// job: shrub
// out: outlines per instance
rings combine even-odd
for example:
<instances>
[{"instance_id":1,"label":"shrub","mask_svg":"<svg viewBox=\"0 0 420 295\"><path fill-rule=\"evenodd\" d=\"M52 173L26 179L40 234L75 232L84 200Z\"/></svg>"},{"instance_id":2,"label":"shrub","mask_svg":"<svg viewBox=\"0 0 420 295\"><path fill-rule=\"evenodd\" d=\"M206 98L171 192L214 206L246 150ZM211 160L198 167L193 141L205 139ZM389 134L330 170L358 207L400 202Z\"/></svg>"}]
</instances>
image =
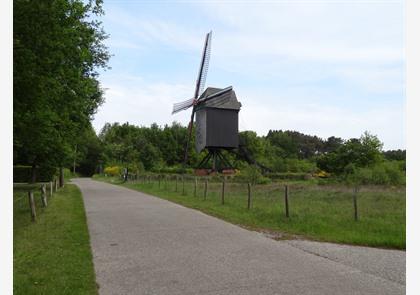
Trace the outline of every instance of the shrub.
<instances>
[{"instance_id":1,"label":"shrub","mask_svg":"<svg viewBox=\"0 0 420 295\"><path fill-rule=\"evenodd\" d=\"M154 168L150 171L157 173L170 174L192 174L194 173L194 169L190 168L184 168L181 166L174 166L170 167L160 167Z\"/></svg>"},{"instance_id":2,"label":"shrub","mask_svg":"<svg viewBox=\"0 0 420 295\"><path fill-rule=\"evenodd\" d=\"M362 184L389 185L405 185L405 174L398 162L394 161L384 161L386 162L379 163L373 166L364 168L357 168L354 172L347 175L345 180L349 183Z\"/></svg>"},{"instance_id":3,"label":"shrub","mask_svg":"<svg viewBox=\"0 0 420 295\"><path fill-rule=\"evenodd\" d=\"M111 167L107 167L104 169L104 173L108 176L119 176L121 174L122 170L123 169L119 166L109 166Z\"/></svg>"},{"instance_id":4,"label":"shrub","mask_svg":"<svg viewBox=\"0 0 420 295\"><path fill-rule=\"evenodd\" d=\"M271 182L270 178L264 177L256 166L249 166L239 171L237 175L235 175L235 179L240 181L249 182L252 184L266 184L270 182Z\"/></svg>"},{"instance_id":5,"label":"shrub","mask_svg":"<svg viewBox=\"0 0 420 295\"><path fill-rule=\"evenodd\" d=\"M296 172L286 172L284 173L267 173L266 176L272 180L305 180L307 177L308 179L308 173Z\"/></svg>"}]
</instances>

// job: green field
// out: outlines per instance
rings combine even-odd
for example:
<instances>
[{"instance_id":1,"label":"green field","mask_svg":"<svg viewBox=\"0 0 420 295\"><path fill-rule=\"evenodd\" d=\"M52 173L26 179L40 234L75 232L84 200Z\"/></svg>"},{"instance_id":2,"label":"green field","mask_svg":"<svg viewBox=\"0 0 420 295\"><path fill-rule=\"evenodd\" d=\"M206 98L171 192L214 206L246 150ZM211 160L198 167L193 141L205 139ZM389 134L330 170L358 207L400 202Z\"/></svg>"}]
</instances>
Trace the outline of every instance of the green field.
<instances>
[{"instance_id":1,"label":"green field","mask_svg":"<svg viewBox=\"0 0 420 295\"><path fill-rule=\"evenodd\" d=\"M296 235L315 240L386 248L405 249L405 189L393 187L362 187L358 195L358 207L359 221L354 221L354 213L352 189L344 186L322 186L307 182L289 182L289 204L290 218L285 218L284 197L284 182L252 186L251 210L247 210L247 185L242 183L227 183L225 189L225 204L221 205L221 183L215 183L209 182L207 198L203 199L204 181L199 181L196 198L194 195L194 181L185 182L184 195L182 191L182 182L178 182L177 193L175 182L171 181L162 181L160 185L155 181L141 183L131 182L122 185L130 188L148 193L207 213L233 223L238 224L257 230L265 230L283 233L286 239ZM95 176L95 179L121 184L120 180Z\"/></svg>"},{"instance_id":2,"label":"green field","mask_svg":"<svg viewBox=\"0 0 420 295\"><path fill-rule=\"evenodd\" d=\"M35 223L31 222L27 194L28 186L14 187L14 194L14 294L97 294L92 257L84 207L80 192L75 185L67 184L50 198L47 209L41 208L39 189L34 185L37 214L37 219Z\"/></svg>"}]
</instances>

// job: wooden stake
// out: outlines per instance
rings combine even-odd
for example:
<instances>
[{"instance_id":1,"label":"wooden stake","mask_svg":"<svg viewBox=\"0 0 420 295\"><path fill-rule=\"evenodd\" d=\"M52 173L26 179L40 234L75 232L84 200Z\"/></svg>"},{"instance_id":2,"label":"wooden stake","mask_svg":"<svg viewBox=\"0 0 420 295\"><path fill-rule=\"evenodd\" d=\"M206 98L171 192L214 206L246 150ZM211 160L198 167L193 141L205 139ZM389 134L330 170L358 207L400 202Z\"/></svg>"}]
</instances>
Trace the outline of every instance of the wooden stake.
<instances>
[{"instance_id":1,"label":"wooden stake","mask_svg":"<svg viewBox=\"0 0 420 295\"><path fill-rule=\"evenodd\" d=\"M184 174L182 177L182 195L185 195L185 183Z\"/></svg>"},{"instance_id":2,"label":"wooden stake","mask_svg":"<svg viewBox=\"0 0 420 295\"><path fill-rule=\"evenodd\" d=\"M289 209L288 194L289 190L288 189L288 185L285 185L284 199L285 205L285 214L288 219L289 217Z\"/></svg>"},{"instance_id":3,"label":"wooden stake","mask_svg":"<svg viewBox=\"0 0 420 295\"><path fill-rule=\"evenodd\" d=\"M63 167L60 167L59 172L59 186L60 188L64 187L64 172Z\"/></svg>"},{"instance_id":4,"label":"wooden stake","mask_svg":"<svg viewBox=\"0 0 420 295\"><path fill-rule=\"evenodd\" d=\"M225 199L224 201L225 193L225 177L222 182L222 189L221 200L221 204L224 205L224 203Z\"/></svg>"},{"instance_id":5,"label":"wooden stake","mask_svg":"<svg viewBox=\"0 0 420 295\"><path fill-rule=\"evenodd\" d=\"M208 180L206 177L205 181L204 194L204 200L206 200L207 194Z\"/></svg>"},{"instance_id":6,"label":"wooden stake","mask_svg":"<svg viewBox=\"0 0 420 295\"><path fill-rule=\"evenodd\" d=\"M41 199L42 205L43 207L47 207L47 201L46 186L47 185L43 184L41 186Z\"/></svg>"},{"instance_id":7,"label":"wooden stake","mask_svg":"<svg viewBox=\"0 0 420 295\"><path fill-rule=\"evenodd\" d=\"M250 210L251 204L251 185L252 184L248 183L248 196L247 205L247 209Z\"/></svg>"},{"instance_id":8,"label":"wooden stake","mask_svg":"<svg viewBox=\"0 0 420 295\"><path fill-rule=\"evenodd\" d=\"M194 190L194 197L196 197L197 193L197 177L195 177Z\"/></svg>"},{"instance_id":9,"label":"wooden stake","mask_svg":"<svg viewBox=\"0 0 420 295\"><path fill-rule=\"evenodd\" d=\"M358 211L357 200L357 196L358 188L356 187L354 187L353 196L354 213L354 220L357 221L358 221Z\"/></svg>"},{"instance_id":10,"label":"wooden stake","mask_svg":"<svg viewBox=\"0 0 420 295\"><path fill-rule=\"evenodd\" d=\"M33 193L34 192L30 191L28 193L29 200L29 204L31 212L31 221L34 222L36 221L36 214L35 203Z\"/></svg>"}]
</instances>

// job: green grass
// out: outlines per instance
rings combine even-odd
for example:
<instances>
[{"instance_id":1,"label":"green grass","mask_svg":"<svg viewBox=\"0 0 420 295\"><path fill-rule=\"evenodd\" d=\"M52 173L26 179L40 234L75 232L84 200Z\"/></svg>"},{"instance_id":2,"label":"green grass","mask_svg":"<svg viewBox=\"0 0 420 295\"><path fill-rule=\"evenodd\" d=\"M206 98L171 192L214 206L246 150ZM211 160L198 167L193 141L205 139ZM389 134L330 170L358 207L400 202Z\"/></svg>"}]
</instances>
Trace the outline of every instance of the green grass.
<instances>
[{"instance_id":1,"label":"green grass","mask_svg":"<svg viewBox=\"0 0 420 295\"><path fill-rule=\"evenodd\" d=\"M380 187L363 187L358 195L359 221L354 221L352 190L343 186L320 186L312 183L298 182L289 183L289 201L290 219L286 218L284 212L284 189L283 184L276 183L264 185L257 185L252 188L252 205L251 210L247 210L247 184L232 183L226 184L225 205L221 205L221 183L209 183L207 199L203 200L203 182L199 182L196 198L193 194L193 182L185 182L185 194L182 194L182 184L178 181L178 192L175 192L175 182L162 182L159 188L157 181L150 183L130 183L122 184L126 187L145 192L201 211L233 223L259 230L266 230L294 235L300 235L310 239L322 241L387 248L405 249L405 192L404 188ZM114 179L95 177L96 179L118 184L122 182Z\"/></svg>"},{"instance_id":2,"label":"green grass","mask_svg":"<svg viewBox=\"0 0 420 295\"><path fill-rule=\"evenodd\" d=\"M31 222L27 195L28 185L14 188L14 294L97 294L92 257L84 207L80 191L75 185L67 184L50 198L48 189L49 204L46 209L41 208L40 194L38 188L34 186L37 214L37 219L35 223Z\"/></svg>"}]
</instances>

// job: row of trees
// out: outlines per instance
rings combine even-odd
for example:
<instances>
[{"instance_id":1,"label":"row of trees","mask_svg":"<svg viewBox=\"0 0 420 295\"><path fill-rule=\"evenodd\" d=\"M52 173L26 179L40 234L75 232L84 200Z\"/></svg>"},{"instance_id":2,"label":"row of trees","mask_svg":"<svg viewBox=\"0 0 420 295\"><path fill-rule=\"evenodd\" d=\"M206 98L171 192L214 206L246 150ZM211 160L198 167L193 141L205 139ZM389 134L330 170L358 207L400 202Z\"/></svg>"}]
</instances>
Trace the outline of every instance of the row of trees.
<instances>
[{"instance_id":1,"label":"row of trees","mask_svg":"<svg viewBox=\"0 0 420 295\"><path fill-rule=\"evenodd\" d=\"M319 137L307 135L294 131L285 131L270 131L266 136L259 136L253 131L240 132L240 149L235 153L227 153L226 156L240 169L246 168L250 163L259 165L274 173L316 173L320 171L324 171L336 177L345 177L356 174L363 169L376 167L377 171L378 165L386 165L386 171L391 169L398 170L398 183L402 181L405 168L405 151L398 150L392 151L383 151L381 142L377 137L366 132L359 138L354 138L347 140L336 137L331 137L325 140ZM118 165L137 170L161 170L167 167L181 167L187 132L187 128L175 123L161 127L155 124L148 127L137 127L128 123L122 124L117 123L111 124L107 123L100 132L99 139L102 152L101 160L107 165L112 166ZM194 139L190 148L188 166L195 167L205 154L197 154L194 149ZM392 162L398 162L397 165L388 165Z\"/></svg>"},{"instance_id":2,"label":"row of trees","mask_svg":"<svg viewBox=\"0 0 420 295\"><path fill-rule=\"evenodd\" d=\"M42 0L38 1L14 0L13 17L14 107L13 117L14 149L14 164L23 164L32 166L32 180L36 181L36 169L49 170L51 175L58 167L64 167L72 162L78 142L84 144L79 144L79 155L88 150L81 138L85 137L90 138L96 137L92 129L90 122L99 105L103 102L103 94L98 81L98 70L107 68L109 54L103 42L107 36L96 18L103 14L102 1L62 0Z\"/></svg>"}]
</instances>

